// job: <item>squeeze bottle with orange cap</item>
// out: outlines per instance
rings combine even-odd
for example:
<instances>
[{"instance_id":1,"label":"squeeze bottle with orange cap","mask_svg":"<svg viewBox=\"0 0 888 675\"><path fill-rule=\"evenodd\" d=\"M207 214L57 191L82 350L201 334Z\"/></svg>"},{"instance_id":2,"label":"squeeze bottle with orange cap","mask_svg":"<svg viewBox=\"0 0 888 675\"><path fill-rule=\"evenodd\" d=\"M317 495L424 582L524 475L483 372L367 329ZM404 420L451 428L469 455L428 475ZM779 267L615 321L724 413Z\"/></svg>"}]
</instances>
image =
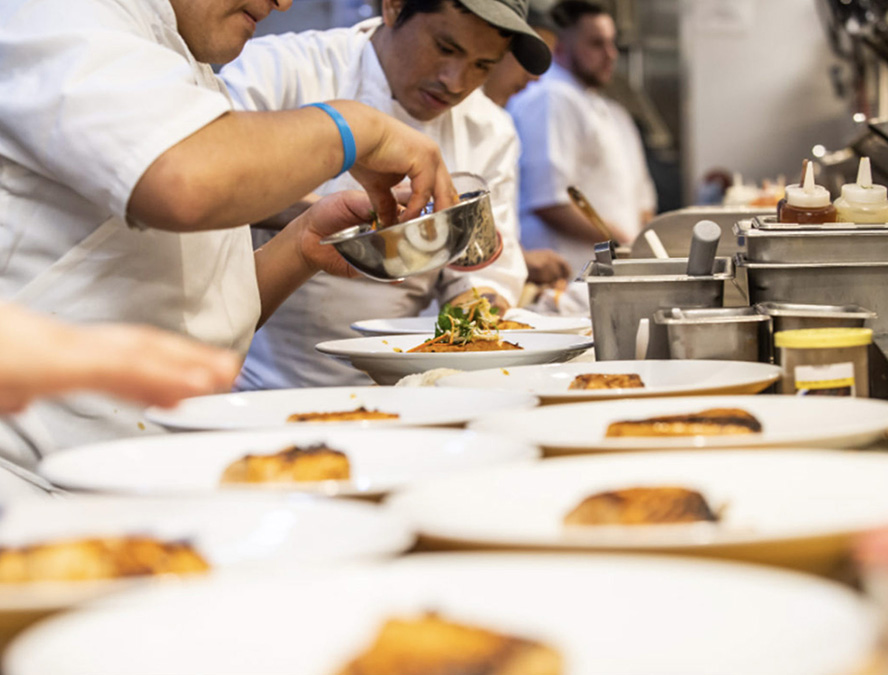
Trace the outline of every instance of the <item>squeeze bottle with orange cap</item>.
<instances>
[{"instance_id":1,"label":"squeeze bottle with orange cap","mask_svg":"<svg viewBox=\"0 0 888 675\"><path fill-rule=\"evenodd\" d=\"M872 181L870 161L869 157L861 157L856 183L850 183L842 186L841 195L835 202L837 213L837 220L841 222L864 223L888 223L888 190L885 186L873 185Z\"/></svg>"},{"instance_id":2,"label":"squeeze bottle with orange cap","mask_svg":"<svg viewBox=\"0 0 888 675\"><path fill-rule=\"evenodd\" d=\"M786 187L785 203L780 210L779 217L779 222L787 223L814 224L836 222L836 208L832 203L830 195L827 189L814 183L813 166L809 161L806 166L802 185L790 185Z\"/></svg>"}]
</instances>

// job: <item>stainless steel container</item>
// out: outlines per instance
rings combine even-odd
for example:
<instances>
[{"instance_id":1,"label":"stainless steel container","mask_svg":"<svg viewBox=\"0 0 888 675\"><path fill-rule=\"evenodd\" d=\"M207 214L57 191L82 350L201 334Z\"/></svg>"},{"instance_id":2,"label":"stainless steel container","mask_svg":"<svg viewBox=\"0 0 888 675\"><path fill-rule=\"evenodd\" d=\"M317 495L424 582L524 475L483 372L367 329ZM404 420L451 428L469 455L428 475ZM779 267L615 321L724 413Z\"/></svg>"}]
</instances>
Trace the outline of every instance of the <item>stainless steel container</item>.
<instances>
[{"instance_id":1,"label":"stainless steel container","mask_svg":"<svg viewBox=\"0 0 888 675\"><path fill-rule=\"evenodd\" d=\"M773 335L781 331L816 328L846 327L851 328L863 327L866 321L871 321L877 317L876 313L857 305L817 305L782 302L763 302L755 305L755 311L771 318L770 349L774 363L780 363L779 353L773 345Z\"/></svg>"},{"instance_id":2,"label":"stainless steel container","mask_svg":"<svg viewBox=\"0 0 888 675\"><path fill-rule=\"evenodd\" d=\"M729 258L720 257L715 259L714 274L707 276L690 276L686 274L687 258L615 260L611 266L591 261L581 275L588 288L593 328L595 355L598 360L636 359L636 339L644 325L643 320L647 322L649 333L645 358L654 359L668 358L668 345L665 327L654 322L653 315L658 309L720 307L723 303L725 281L733 278L733 265Z\"/></svg>"},{"instance_id":3,"label":"stainless steel container","mask_svg":"<svg viewBox=\"0 0 888 675\"><path fill-rule=\"evenodd\" d=\"M740 308L723 308L701 309L674 308L666 310L658 310L654 315L655 324L666 326L668 341L669 357L673 359L715 359L757 361L770 361L770 317L757 312L751 307Z\"/></svg>"},{"instance_id":4,"label":"stainless steel container","mask_svg":"<svg viewBox=\"0 0 888 675\"><path fill-rule=\"evenodd\" d=\"M839 263L881 262L888 261L888 225L855 224L849 223L831 223L820 225L801 225L777 223L774 218L757 217L750 220L739 221L732 227L739 241L745 242L747 259L751 262L770 263L818 263L822 262Z\"/></svg>"}]
</instances>

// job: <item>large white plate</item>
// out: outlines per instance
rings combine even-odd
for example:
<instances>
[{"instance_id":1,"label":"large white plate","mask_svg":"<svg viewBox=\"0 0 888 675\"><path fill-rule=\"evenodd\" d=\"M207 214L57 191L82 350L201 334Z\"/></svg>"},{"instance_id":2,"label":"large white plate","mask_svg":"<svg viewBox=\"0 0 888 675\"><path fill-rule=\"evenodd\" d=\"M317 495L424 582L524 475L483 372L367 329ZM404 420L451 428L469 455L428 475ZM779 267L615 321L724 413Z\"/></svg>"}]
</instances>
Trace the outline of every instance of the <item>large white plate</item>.
<instances>
[{"instance_id":1,"label":"large white plate","mask_svg":"<svg viewBox=\"0 0 888 675\"><path fill-rule=\"evenodd\" d=\"M348 411L361 407L399 415L398 419L369 421L339 422L335 424L362 427L381 427L461 424L480 415L514 408L525 409L537 405L538 399L524 392L503 392L495 395L477 390L456 391L440 390L431 387L401 388L367 386L288 389L236 393L189 398L170 409L150 408L145 415L151 421L172 430L226 430L286 426L288 416L294 413ZM332 423L296 423L300 426L328 426Z\"/></svg>"},{"instance_id":2,"label":"large white plate","mask_svg":"<svg viewBox=\"0 0 888 675\"><path fill-rule=\"evenodd\" d=\"M188 673L279 675L333 675L368 645L385 620L434 610L451 619L544 641L563 654L565 675L713 675L850 675L872 656L880 632L874 609L848 588L807 576L740 564L653 556L521 556L452 554L406 558L384 566L369 566L310 578L229 579L127 595L46 622L29 631L8 650L3 664L6 675L178 675Z\"/></svg>"},{"instance_id":3,"label":"large white plate","mask_svg":"<svg viewBox=\"0 0 888 675\"><path fill-rule=\"evenodd\" d=\"M761 451L727 450L616 454L558 458L530 465L495 467L418 485L389 498L387 505L412 522L421 535L452 542L517 547L616 549L699 549L855 534L888 523L888 454L847 451L790 449ZM586 497L603 491L655 486L678 486L700 491L714 510L722 509L720 522L651 526L564 527L562 517Z\"/></svg>"},{"instance_id":4,"label":"large white plate","mask_svg":"<svg viewBox=\"0 0 888 675\"><path fill-rule=\"evenodd\" d=\"M500 368L449 375L437 380L436 386L527 391L537 396L544 402L567 402L581 400L600 400L620 398L639 398L696 394L752 394L761 391L779 378L782 371L780 367L769 364L739 361L693 360L675 360L653 361L638 360L634 361L611 361L523 366L504 369ZM646 386L639 388L584 390L569 390L569 385L577 375L589 373L604 374L638 374Z\"/></svg>"},{"instance_id":5,"label":"large white plate","mask_svg":"<svg viewBox=\"0 0 888 675\"><path fill-rule=\"evenodd\" d=\"M359 321L352 324L351 328L364 336L415 334L434 333L437 316L422 316L420 317L402 317L386 319L374 319ZM533 329L507 330L499 331L506 337L531 332L568 333L578 333L591 329L591 320L586 317L572 317L550 316L528 312L527 315L515 315L514 320L532 325ZM511 318L508 313L505 318Z\"/></svg>"},{"instance_id":6,"label":"large white plate","mask_svg":"<svg viewBox=\"0 0 888 675\"><path fill-rule=\"evenodd\" d=\"M517 413L499 413L477 420L469 426L473 429L512 436L554 451L571 452L698 448L755 447L781 446L842 448L863 447L883 437L888 426L888 401L846 397L759 395L752 396L675 397L671 398L633 399L553 405ZM696 413L711 408L740 408L754 415L762 424L762 433L716 436L658 437L605 437L606 429L611 422L643 419L654 416Z\"/></svg>"},{"instance_id":7,"label":"large white plate","mask_svg":"<svg viewBox=\"0 0 888 675\"><path fill-rule=\"evenodd\" d=\"M323 443L348 455L352 478L348 481L250 486L227 486L223 489L270 489L296 490L343 496L378 495L420 480L505 462L533 460L539 456L539 449L518 440L454 429L321 429L314 427L262 432L217 432L167 435L117 441L71 449L51 455L40 464L40 472L56 484L65 488L131 493L152 493L169 494L215 491L220 489L219 480L226 466L246 454L271 454L293 444L303 447Z\"/></svg>"},{"instance_id":8,"label":"large white plate","mask_svg":"<svg viewBox=\"0 0 888 675\"><path fill-rule=\"evenodd\" d=\"M188 540L206 558L214 574L238 569L265 572L294 565L309 566L356 558L394 554L411 546L415 537L404 521L369 504L332 500L321 500L302 495L249 494L238 493L167 499L97 496L72 496L54 499L39 498L25 499L5 506L0 521L0 546L18 546L47 541L83 537L143 534L169 540ZM158 584L168 580L147 577L89 582L45 582L25 584L0 584L0 624L5 613L58 609L102 593L144 583Z\"/></svg>"},{"instance_id":9,"label":"large white plate","mask_svg":"<svg viewBox=\"0 0 888 675\"><path fill-rule=\"evenodd\" d=\"M449 368L461 370L475 370L533 364L562 362L578 356L593 346L591 338L574 335L526 332L514 337L510 341L521 346L521 350L454 353L407 353L410 349L433 337L433 333L423 334L356 338L323 342L316 345L316 349L323 353L348 363L354 367L365 372L378 384L393 384L405 376L439 368Z\"/></svg>"}]
</instances>

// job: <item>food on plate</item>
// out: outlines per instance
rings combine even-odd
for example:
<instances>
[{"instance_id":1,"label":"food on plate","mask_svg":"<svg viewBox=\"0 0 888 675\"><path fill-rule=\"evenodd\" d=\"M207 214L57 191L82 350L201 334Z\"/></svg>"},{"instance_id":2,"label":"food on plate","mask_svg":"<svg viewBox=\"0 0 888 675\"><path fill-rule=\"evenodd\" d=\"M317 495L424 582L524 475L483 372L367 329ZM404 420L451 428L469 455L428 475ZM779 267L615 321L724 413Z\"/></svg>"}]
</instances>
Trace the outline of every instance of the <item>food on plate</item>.
<instances>
[{"instance_id":1,"label":"food on plate","mask_svg":"<svg viewBox=\"0 0 888 675\"><path fill-rule=\"evenodd\" d=\"M330 480L348 480L350 476L350 467L348 457L343 453L321 444L304 448L293 446L271 455L255 455L249 454L235 461L226 468L221 479L222 483L306 482Z\"/></svg>"},{"instance_id":2,"label":"food on plate","mask_svg":"<svg viewBox=\"0 0 888 675\"><path fill-rule=\"evenodd\" d=\"M498 333L497 326L500 322L496 307L492 308L489 301L475 290L473 300L457 305L445 304L439 313L436 323L434 337L407 351L413 353L458 352L505 350L523 349L519 345L503 340Z\"/></svg>"},{"instance_id":3,"label":"food on plate","mask_svg":"<svg viewBox=\"0 0 888 675\"><path fill-rule=\"evenodd\" d=\"M598 493L585 498L564 517L564 525L640 525L697 522L701 521L716 522L719 518L718 514L711 508L702 494L696 491L680 487L638 487Z\"/></svg>"},{"instance_id":4,"label":"food on plate","mask_svg":"<svg viewBox=\"0 0 888 675\"><path fill-rule=\"evenodd\" d=\"M144 536L121 536L76 539L42 543L13 548L0 548L0 583L18 583L42 581L84 581L148 575L197 573L209 570L209 564L189 543L180 541L167 542Z\"/></svg>"},{"instance_id":5,"label":"food on plate","mask_svg":"<svg viewBox=\"0 0 888 675\"><path fill-rule=\"evenodd\" d=\"M557 651L541 643L472 626L445 620L432 612L415 619L390 619L385 622L370 647L337 673L340 675L561 675L563 668L561 656Z\"/></svg>"},{"instance_id":6,"label":"food on plate","mask_svg":"<svg viewBox=\"0 0 888 675\"><path fill-rule=\"evenodd\" d=\"M749 412L735 408L714 408L695 413L654 417L645 419L620 421L612 423L607 427L606 437L641 436L649 437L659 436L726 435L758 433L762 431L762 424Z\"/></svg>"},{"instance_id":7,"label":"food on plate","mask_svg":"<svg viewBox=\"0 0 888 675\"><path fill-rule=\"evenodd\" d=\"M370 410L363 406L361 406L354 410L346 411L320 412L294 413L288 416L287 422L328 422L351 421L376 420L398 419L400 415L396 413L389 413L376 410Z\"/></svg>"},{"instance_id":8,"label":"food on plate","mask_svg":"<svg viewBox=\"0 0 888 675\"><path fill-rule=\"evenodd\" d=\"M617 374L590 373L577 375L570 384L568 389L573 390L591 390L606 389L629 388L642 388L645 386L639 375L635 374Z\"/></svg>"},{"instance_id":9,"label":"food on plate","mask_svg":"<svg viewBox=\"0 0 888 675\"><path fill-rule=\"evenodd\" d=\"M522 322L512 320L500 319L495 325L496 330L525 330L532 329L535 327Z\"/></svg>"}]
</instances>

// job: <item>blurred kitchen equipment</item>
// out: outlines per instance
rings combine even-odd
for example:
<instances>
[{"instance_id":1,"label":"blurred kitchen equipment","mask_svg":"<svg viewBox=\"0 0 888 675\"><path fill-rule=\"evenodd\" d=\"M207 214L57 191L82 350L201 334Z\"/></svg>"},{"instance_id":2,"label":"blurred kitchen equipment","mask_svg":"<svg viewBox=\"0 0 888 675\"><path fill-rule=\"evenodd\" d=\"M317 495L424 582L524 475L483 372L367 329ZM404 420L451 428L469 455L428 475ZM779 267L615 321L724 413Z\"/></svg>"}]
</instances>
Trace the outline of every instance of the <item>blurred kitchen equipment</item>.
<instances>
[{"instance_id":1,"label":"blurred kitchen equipment","mask_svg":"<svg viewBox=\"0 0 888 675\"><path fill-rule=\"evenodd\" d=\"M600 264L600 274L603 276L613 276L612 268L613 262L616 258L616 248L613 240L608 240L603 242L599 242L594 245L594 257L596 262Z\"/></svg>"},{"instance_id":2,"label":"blurred kitchen equipment","mask_svg":"<svg viewBox=\"0 0 888 675\"><path fill-rule=\"evenodd\" d=\"M651 249L655 258L662 259L669 258L669 255L655 231L649 229L644 231L643 235Z\"/></svg>"},{"instance_id":3,"label":"blurred kitchen equipment","mask_svg":"<svg viewBox=\"0 0 888 675\"><path fill-rule=\"evenodd\" d=\"M733 278L733 267L730 258L716 258L711 275L693 277L686 274L687 258L671 258L667 260L652 259L644 260L616 260L609 267L595 261L588 263L580 278L587 283L595 343L595 355L598 360L634 359L636 355L636 340L641 319L650 321L650 339L645 358L668 358L666 327L653 323L653 315L657 310L675 307L717 307L722 306L725 280Z\"/></svg>"},{"instance_id":4,"label":"blurred kitchen equipment","mask_svg":"<svg viewBox=\"0 0 888 675\"><path fill-rule=\"evenodd\" d=\"M687 269L687 275L692 276L704 276L712 274L712 268L721 234L721 229L718 224L710 220L702 220L693 227Z\"/></svg>"},{"instance_id":5,"label":"blurred kitchen equipment","mask_svg":"<svg viewBox=\"0 0 888 675\"><path fill-rule=\"evenodd\" d=\"M755 305L756 312L771 317L771 335L769 339L772 357L775 363L779 364L779 354L773 347L773 335L782 331L817 328L856 328L863 327L865 322L876 318L876 313L857 305L819 305L777 302L763 302Z\"/></svg>"},{"instance_id":6,"label":"blurred kitchen equipment","mask_svg":"<svg viewBox=\"0 0 888 675\"><path fill-rule=\"evenodd\" d=\"M601 234L605 240L613 240L613 235L607 225L592 206L580 190L574 186L568 186L567 191L572 202L585 216Z\"/></svg>"},{"instance_id":7,"label":"blurred kitchen equipment","mask_svg":"<svg viewBox=\"0 0 888 675\"><path fill-rule=\"evenodd\" d=\"M668 341L669 359L703 359L759 361L769 362L770 358L770 317L756 312L752 307L739 308L713 308L701 309L675 308L659 310L654 314L654 323L666 327Z\"/></svg>"},{"instance_id":8,"label":"blurred kitchen equipment","mask_svg":"<svg viewBox=\"0 0 888 675\"><path fill-rule=\"evenodd\" d=\"M370 278L382 281L398 281L410 276L434 270L450 264L464 266L468 269L480 268L493 261L501 249L493 218L489 195L485 182L478 175L453 173L453 181L463 201L447 209L427 214L406 222L378 229L372 223L345 229L324 239L320 243L332 244L351 265Z\"/></svg>"}]
</instances>

